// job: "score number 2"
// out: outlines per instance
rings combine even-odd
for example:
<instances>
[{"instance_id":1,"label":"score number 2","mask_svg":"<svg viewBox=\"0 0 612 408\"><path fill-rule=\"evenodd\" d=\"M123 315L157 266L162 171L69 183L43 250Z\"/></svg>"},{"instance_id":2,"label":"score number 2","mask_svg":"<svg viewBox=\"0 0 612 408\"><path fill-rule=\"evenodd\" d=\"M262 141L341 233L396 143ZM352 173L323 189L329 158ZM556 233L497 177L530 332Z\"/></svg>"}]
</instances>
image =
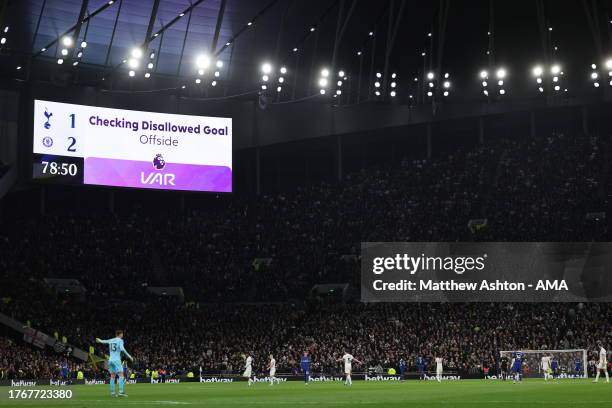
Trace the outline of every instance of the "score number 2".
<instances>
[{"instance_id":1,"label":"score number 2","mask_svg":"<svg viewBox=\"0 0 612 408\"><path fill-rule=\"evenodd\" d=\"M76 146L75 148L76 142L76 138L71 136L69 137L68 138L69 144L67 150L67 151L72 152L76 152ZM71 123L71 128L75 129L75 114L73 113L69 115Z\"/></svg>"}]
</instances>

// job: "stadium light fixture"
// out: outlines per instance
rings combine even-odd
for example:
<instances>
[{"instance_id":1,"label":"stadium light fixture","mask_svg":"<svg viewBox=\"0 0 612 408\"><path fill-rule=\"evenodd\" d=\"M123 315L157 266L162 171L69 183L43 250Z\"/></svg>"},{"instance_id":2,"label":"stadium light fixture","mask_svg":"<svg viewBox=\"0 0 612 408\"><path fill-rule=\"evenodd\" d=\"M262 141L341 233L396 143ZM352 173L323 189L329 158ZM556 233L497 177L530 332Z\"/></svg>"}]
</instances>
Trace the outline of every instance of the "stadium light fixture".
<instances>
[{"instance_id":1,"label":"stadium light fixture","mask_svg":"<svg viewBox=\"0 0 612 408\"><path fill-rule=\"evenodd\" d=\"M480 78L483 79L484 79L488 78L488 72L486 70L482 70L480 73Z\"/></svg>"},{"instance_id":2,"label":"stadium light fixture","mask_svg":"<svg viewBox=\"0 0 612 408\"><path fill-rule=\"evenodd\" d=\"M81 44L81 48L86 48L88 44L86 41L82 41Z\"/></svg>"},{"instance_id":3,"label":"stadium light fixture","mask_svg":"<svg viewBox=\"0 0 612 408\"><path fill-rule=\"evenodd\" d=\"M218 68L222 68L223 66L224 65L222 60L218 60L216 63L216 67Z\"/></svg>"},{"instance_id":4,"label":"stadium light fixture","mask_svg":"<svg viewBox=\"0 0 612 408\"><path fill-rule=\"evenodd\" d=\"M280 68L280 73L284 75L285 74L287 73L287 68L283 66L283 67Z\"/></svg>"},{"instance_id":5,"label":"stadium light fixture","mask_svg":"<svg viewBox=\"0 0 612 408\"><path fill-rule=\"evenodd\" d=\"M393 90L390 92L390 96L393 98L397 96L395 95L397 95L395 90Z\"/></svg>"},{"instance_id":6,"label":"stadium light fixture","mask_svg":"<svg viewBox=\"0 0 612 408\"><path fill-rule=\"evenodd\" d=\"M200 76L204 75L204 71L205 72L203 69L199 69L198 71L198 75L200 75Z\"/></svg>"},{"instance_id":7,"label":"stadium light fixture","mask_svg":"<svg viewBox=\"0 0 612 408\"><path fill-rule=\"evenodd\" d=\"M196 84L200 84L201 83L201 79L200 78L196 78L195 81Z\"/></svg>"},{"instance_id":8,"label":"stadium light fixture","mask_svg":"<svg viewBox=\"0 0 612 408\"><path fill-rule=\"evenodd\" d=\"M63 56L67 56L68 52L69 51L65 48L64 47L61 51L61 53Z\"/></svg>"},{"instance_id":9,"label":"stadium light fixture","mask_svg":"<svg viewBox=\"0 0 612 408\"><path fill-rule=\"evenodd\" d=\"M139 63L138 59L134 58L130 58L128 62L129 67L133 69L134 69L138 68L139 64Z\"/></svg>"},{"instance_id":10,"label":"stadium light fixture","mask_svg":"<svg viewBox=\"0 0 612 408\"><path fill-rule=\"evenodd\" d=\"M150 62L147 64L147 68L149 69L153 69L154 65L152 62Z\"/></svg>"},{"instance_id":11,"label":"stadium light fixture","mask_svg":"<svg viewBox=\"0 0 612 408\"><path fill-rule=\"evenodd\" d=\"M328 86L328 82L327 78L320 78L319 81L319 86L323 88Z\"/></svg>"},{"instance_id":12,"label":"stadium light fixture","mask_svg":"<svg viewBox=\"0 0 612 408\"><path fill-rule=\"evenodd\" d=\"M427 75L427 79L432 80L434 78L434 74L433 72L429 72Z\"/></svg>"},{"instance_id":13,"label":"stadium light fixture","mask_svg":"<svg viewBox=\"0 0 612 408\"><path fill-rule=\"evenodd\" d=\"M60 58L57 60L57 64L61 65L62 63L63 65L64 60Z\"/></svg>"},{"instance_id":14,"label":"stadium light fixture","mask_svg":"<svg viewBox=\"0 0 612 408\"><path fill-rule=\"evenodd\" d=\"M507 73L505 69L503 68L499 68L496 73L496 77L499 79L504 79L506 77Z\"/></svg>"},{"instance_id":15,"label":"stadium light fixture","mask_svg":"<svg viewBox=\"0 0 612 408\"><path fill-rule=\"evenodd\" d=\"M542 76L544 71L542 66L538 65L534 67L532 71L533 75L537 77L541 77Z\"/></svg>"},{"instance_id":16,"label":"stadium light fixture","mask_svg":"<svg viewBox=\"0 0 612 408\"><path fill-rule=\"evenodd\" d=\"M131 50L131 54L132 58L140 59L142 57L143 53L141 49L139 48L135 48Z\"/></svg>"},{"instance_id":17,"label":"stadium light fixture","mask_svg":"<svg viewBox=\"0 0 612 408\"><path fill-rule=\"evenodd\" d=\"M293 52L297 52L298 50L297 46L296 48L295 46L293 49Z\"/></svg>"},{"instance_id":18,"label":"stadium light fixture","mask_svg":"<svg viewBox=\"0 0 612 408\"><path fill-rule=\"evenodd\" d=\"M146 72L144 76L144 77L148 79L149 77L150 79L150 73L148 72Z\"/></svg>"},{"instance_id":19,"label":"stadium light fixture","mask_svg":"<svg viewBox=\"0 0 612 408\"><path fill-rule=\"evenodd\" d=\"M68 36L64 36L62 39L62 44L66 47L70 47L73 45L73 41L72 37Z\"/></svg>"},{"instance_id":20,"label":"stadium light fixture","mask_svg":"<svg viewBox=\"0 0 612 408\"><path fill-rule=\"evenodd\" d=\"M325 89L320 89L320 93L321 95L325 95L326 91Z\"/></svg>"},{"instance_id":21,"label":"stadium light fixture","mask_svg":"<svg viewBox=\"0 0 612 408\"><path fill-rule=\"evenodd\" d=\"M214 75L216 78L220 77L220 71L216 71L215 70Z\"/></svg>"},{"instance_id":22,"label":"stadium light fixture","mask_svg":"<svg viewBox=\"0 0 612 408\"><path fill-rule=\"evenodd\" d=\"M611 70L612 70L612 58L608 59L605 62L606 69Z\"/></svg>"},{"instance_id":23,"label":"stadium light fixture","mask_svg":"<svg viewBox=\"0 0 612 408\"><path fill-rule=\"evenodd\" d=\"M211 84L214 88L217 84L217 81L213 80L211 83Z\"/></svg>"},{"instance_id":24,"label":"stadium light fixture","mask_svg":"<svg viewBox=\"0 0 612 408\"><path fill-rule=\"evenodd\" d=\"M557 64L556 64L551 67L551 73L554 75L560 74L561 72L561 67Z\"/></svg>"},{"instance_id":25,"label":"stadium light fixture","mask_svg":"<svg viewBox=\"0 0 612 408\"><path fill-rule=\"evenodd\" d=\"M270 74L272 70L272 66L270 63L266 62L262 64L261 69L262 72L267 75L268 74Z\"/></svg>"},{"instance_id":26,"label":"stadium light fixture","mask_svg":"<svg viewBox=\"0 0 612 408\"><path fill-rule=\"evenodd\" d=\"M203 70L207 69L210 65L211 60L209 56L205 54L201 54L203 55L199 55L196 59L196 65L199 69Z\"/></svg>"},{"instance_id":27,"label":"stadium light fixture","mask_svg":"<svg viewBox=\"0 0 612 408\"><path fill-rule=\"evenodd\" d=\"M340 70L338 74L339 77L342 78L345 76L345 72L342 70Z\"/></svg>"},{"instance_id":28,"label":"stadium light fixture","mask_svg":"<svg viewBox=\"0 0 612 408\"><path fill-rule=\"evenodd\" d=\"M134 70L130 70L128 74L130 77L134 77L135 76L135 72Z\"/></svg>"},{"instance_id":29,"label":"stadium light fixture","mask_svg":"<svg viewBox=\"0 0 612 408\"><path fill-rule=\"evenodd\" d=\"M329 70L326 68L325 68L321 70L321 76L324 77L328 77L329 75Z\"/></svg>"}]
</instances>

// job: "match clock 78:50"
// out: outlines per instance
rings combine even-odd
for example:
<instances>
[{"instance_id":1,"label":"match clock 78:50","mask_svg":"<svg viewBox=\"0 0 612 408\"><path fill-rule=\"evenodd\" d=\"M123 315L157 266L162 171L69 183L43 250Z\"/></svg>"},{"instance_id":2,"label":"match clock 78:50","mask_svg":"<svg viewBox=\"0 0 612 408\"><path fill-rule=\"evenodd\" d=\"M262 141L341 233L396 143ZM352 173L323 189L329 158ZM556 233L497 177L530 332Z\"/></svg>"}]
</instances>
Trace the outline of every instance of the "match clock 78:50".
<instances>
[{"instance_id":1,"label":"match clock 78:50","mask_svg":"<svg viewBox=\"0 0 612 408\"><path fill-rule=\"evenodd\" d=\"M56 175L69 176L76 176L78 172L78 168L77 164L73 163L63 163L52 161L41 161L42 167L43 165L42 172L44 174Z\"/></svg>"}]
</instances>

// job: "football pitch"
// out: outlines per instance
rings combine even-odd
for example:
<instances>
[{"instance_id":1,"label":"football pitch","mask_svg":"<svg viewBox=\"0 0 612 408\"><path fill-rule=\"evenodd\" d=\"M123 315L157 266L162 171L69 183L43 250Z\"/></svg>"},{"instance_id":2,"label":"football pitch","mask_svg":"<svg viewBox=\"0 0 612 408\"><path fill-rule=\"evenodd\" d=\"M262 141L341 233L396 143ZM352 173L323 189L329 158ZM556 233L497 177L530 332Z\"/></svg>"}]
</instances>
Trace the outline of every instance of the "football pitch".
<instances>
[{"instance_id":1,"label":"football pitch","mask_svg":"<svg viewBox=\"0 0 612 408\"><path fill-rule=\"evenodd\" d=\"M545 382L541 380L526 380L517 384L492 380L461 380L438 383L433 381L381 382L355 381L352 387L346 387L341 383L311 383L308 387L300 382L286 382L272 387L265 383L258 383L249 388L245 382L220 384L192 383L170 384L136 384L127 386L126 391L129 396L125 398L110 398L108 385L86 385L72 386L73 398L62 400L23 400L7 399L9 387L1 388L0 407L72 407L85 408L171 406L239 408L250 407L288 408L305 407L349 407L353 406L393 408L398 407L547 407L573 407L612 406L612 383L600 382L593 385L590 380L562 380Z\"/></svg>"}]
</instances>

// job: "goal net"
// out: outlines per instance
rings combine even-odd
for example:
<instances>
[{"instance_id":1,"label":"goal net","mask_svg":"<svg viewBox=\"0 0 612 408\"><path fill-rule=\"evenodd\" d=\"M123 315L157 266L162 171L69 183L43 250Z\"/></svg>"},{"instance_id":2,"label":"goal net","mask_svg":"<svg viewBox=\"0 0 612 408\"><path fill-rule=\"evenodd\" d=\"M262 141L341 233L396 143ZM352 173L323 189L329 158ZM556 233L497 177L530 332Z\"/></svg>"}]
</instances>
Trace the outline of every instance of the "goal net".
<instances>
[{"instance_id":1,"label":"goal net","mask_svg":"<svg viewBox=\"0 0 612 408\"><path fill-rule=\"evenodd\" d=\"M543 377L542 363L542 357L547 356L551 357L558 362L558 368L555 374L557 378L588 378L587 368L587 350L583 349L567 349L565 350L524 350L500 351L500 357L507 357L509 364L508 366L510 370L512 360L516 352L523 353L522 362L523 377Z\"/></svg>"}]
</instances>

